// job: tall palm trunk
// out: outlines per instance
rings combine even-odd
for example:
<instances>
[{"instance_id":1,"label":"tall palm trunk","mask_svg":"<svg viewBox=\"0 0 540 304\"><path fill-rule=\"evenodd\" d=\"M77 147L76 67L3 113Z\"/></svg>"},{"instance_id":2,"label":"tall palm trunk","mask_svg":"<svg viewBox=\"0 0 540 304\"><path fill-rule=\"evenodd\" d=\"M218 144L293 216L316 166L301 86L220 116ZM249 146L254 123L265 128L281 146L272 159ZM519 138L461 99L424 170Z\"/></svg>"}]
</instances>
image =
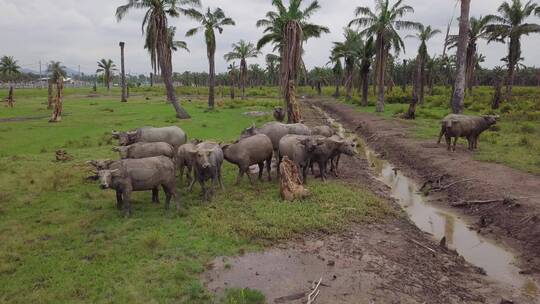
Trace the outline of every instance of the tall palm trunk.
<instances>
[{"instance_id":1,"label":"tall palm trunk","mask_svg":"<svg viewBox=\"0 0 540 304\"><path fill-rule=\"evenodd\" d=\"M519 55L520 43L519 37L511 36L509 46L508 68L508 72L506 80L506 98L509 99L512 95L513 86L515 79L515 71L517 63L519 59Z\"/></svg>"},{"instance_id":2,"label":"tall palm trunk","mask_svg":"<svg viewBox=\"0 0 540 304\"><path fill-rule=\"evenodd\" d=\"M362 69L361 73L360 78L362 89L362 94L361 105L367 108L368 104L369 84L369 72L370 66L363 66Z\"/></svg>"},{"instance_id":3,"label":"tall palm trunk","mask_svg":"<svg viewBox=\"0 0 540 304\"><path fill-rule=\"evenodd\" d=\"M345 82L346 96L346 100L349 101L352 99L353 78L354 74L354 60L350 58L346 59L346 78Z\"/></svg>"},{"instance_id":4,"label":"tall palm trunk","mask_svg":"<svg viewBox=\"0 0 540 304\"><path fill-rule=\"evenodd\" d=\"M48 100L47 109L52 109L53 107L53 84L51 80L49 80L48 83Z\"/></svg>"},{"instance_id":5,"label":"tall palm trunk","mask_svg":"<svg viewBox=\"0 0 540 304\"><path fill-rule=\"evenodd\" d=\"M338 98L340 95L340 89L341 79L341 75L335 75L335 92L333 96L333 97Z\"/></svg>"},{"instance_id":6,"label":"tall palm trunk","mask_svg":"<svg viewBox=\"0 0 540 304\"><path fill-rule=\"evenodd\" d=\"M461 0L461 11L459 31L459 35L457 55L457 70L456 77L451 105L453 113L458 114L462 113L464 109L464 100L466 80L466 58L467 46L469 38L469 22L470 0Z\"/></svg>"},{"instance_id":7,"label":"tall palm trunk","mask_svg":"<svg viewBox=\"0 0 540 304\"><path fill-rule=\"evenodd\" d=\"M419 83L420 89L418 101L420 105L424 103L425 93L425 84L426 80L425 69L425 63L426 59L424 55L420 55L422 56L419 56Z\"/></svg>"},{"instance_id":8,"label":"tall palm trunk","mask_svg":"<svg viewBox=\"0 0 540 304\"><path fill-rule=\"evenodd\" d=\"M57 81L57 86L55 104L54 110L51 118L48 122L60 122L61 120L61 116L63 108L63 80L61 76Z\"/></svg>"},{"instance_id":9,"label":"tall palm trunk","mask_svg":"<svg viewBox=\"0 0 540 304\"><path fill-rule=\"evenodd\" d=\"M416 61L415 68L415 75L413 79L413 90L412 99L409 105L409 108L407 112L404 116L405 119L415 119L415 113L417 104L418 104L422 89L421 85L422 83L422 58L423 56L419 54Z\"/></svg>"},{"instance_id":10,"label":"tall palm trunk","mask_svg":"<svg viewBox=\"0 0 540 304\"><path fill-rule=\"evenodd\" d=\"M476 49L474 45L470 44L467 49L466 62L467 67L466 70L466 80L467 86L469 93L469 95L472 95L473 91L473 87L474 79L473 80L475 65L474 58L476 53Z\"/></svg>"},{"instance_id":11,"label":"tall palm trunk","mask_svg":"<svg viewBox=\"0 0 540 304\"><path fill-rule=\"evenodd\" d=\"M296 81L300 65L302 50L303 34L301 26L298 21L290 21L285 25L284 32L284 39L285 43L283 52L281 68L282 70L282 84L283 92L287 109L288 119L288 123L297 123L301 121L301 116L298 103L296 99Z\"/></svg>"},{"instance_id":12,"label":"tall palm trunk","mask_svg":"<svg viewBox=\"0 0 540 304\"><path fill-rule=\"evenodd\" d=\"M376 58L377 66L377 84L378 88L376 108L376 112L384 112L384 106L385 84L385 76L387 52L384 39L381 34L377 38L377 60Z\"/></svg>"},{"instance_id":13,"label":"tall palm trunk","mask_svg":"<svg viewBox=\"0 0 540 304\"><path fill-rule=\"evenodd\" d=\"M13 106L14 99L13 97L14 89L13 85L10 85L9 88L7 100L8 107L12 108Z\"/></svg>"},{"instance_id":14,"label":"tall palm trunk","mask_svg":"<svg viewBox=\"0 0 540 304\"><path fill-rule=\"evenodd\" d=\"M245 97L245 90L247 78L247 64L245 59L242 59L240 65L241 73L240 78L241 76L241 84L242 98L244 101Z\"/></svg>"},{"instance_id":15,"label":"tall palm trunk","mask_svg":"<svg viewBox=\"0 0 540 304\"><path fill-rule=\"evenodd\" d=\"M403 61L403 69L402 78L403 76L401 88L403 93L407 92L406 91L407 81L408 83L407 76L407 61L405 58Z\"/></svg>"},{"instance_id":16,"label":"tall palm trunk","mask_svg":"<svg viewBox=\"0 0 540 304\"><path fill-rule=\"evenodd\" d=\"M208 105L209 109L214 109L215 103L215 87L216 83L215 72L215 52L216 48L215 43L215 38L211 37L214 39L210 39L207 44L207 54L209 62L209 79L208 77L209 85L209 92Z\"/></svg>"},{"instance_id":17,"label":"tall palm trunk","mask_svg":"<svg viewBox=\"0 0 540 304\"><path fill-rule=\"evenodd\" d=\"M121 51L121 83L122 91L121 98L121 102L127 102L126 82L125 71L124 52L124 48L125 44L124 42L120 42L119 44Z\"/></svg>"}]
</instances>

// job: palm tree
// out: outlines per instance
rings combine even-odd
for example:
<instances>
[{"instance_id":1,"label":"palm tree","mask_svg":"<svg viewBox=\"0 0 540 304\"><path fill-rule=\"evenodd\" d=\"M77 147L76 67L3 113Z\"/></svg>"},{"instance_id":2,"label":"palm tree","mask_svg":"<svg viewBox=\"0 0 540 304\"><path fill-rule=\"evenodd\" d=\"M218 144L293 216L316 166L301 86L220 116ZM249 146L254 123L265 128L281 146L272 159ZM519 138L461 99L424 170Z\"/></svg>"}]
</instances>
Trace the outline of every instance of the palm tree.
<instances>
[{"instance_id":1,"label":"palm tree","mask_svg":"<svg viewBox=\"0 0 540 304\"><path fill-rule=\"evenodd\" d=\"M232 44L232 51L224 55L224 59L227 61L240 60L240 77L242 93L242 99L245 99L245 88L247 77L247 58L255 58L262 53L257 49L253 43L248 43L243 40L241 40L237 43Z\"/></svg>"},{"instance_id":2,"label":"palm tree","mask_svg":"<svg viewBox=\"0 0 540 304\"><path fill-rule=\"evenodd\" d=\"M318 96L322 96L322 86L326 84L327 82L327 75L325 69L324 69L320 67L315 67L311 72L311 81L315 84Z\"/></svg>"},{"instance_id":3,"label":"palm tree","mask_svg":"<svg viewBox=\"0 0 540 304\"><path fill-rule=\"evenodd\" d=\"M461 0L461 14L459 20L459 30L458 47L456 57L457 69L455 78L453 95L451 101L451 105L453 113L458 114L463 112L464 108L464 101L466 81L466 63L467 47L469 40L469 26L470 0Z\"/></svg>"},{"instance_id":4,"label":"palm tree","mask_svg":"<svg viewBox=\"0 0 540 304\"><path fill-rule=\"evenodd\" d=\"M367 27L360 33L369 37L376 36L376 80L378 87L378 92L376 112L384 112L385 82L386 65L391 47L397 54L404 48L404 44L397 31L401 29L418 29L420 24L418 23L401 19L405 14L414 12L414 9L408 5L402 4L404 0L398 0L391 6L388 0L376 0L376 9L374 13L369 7L356 7L355 14L358 18L353 19L349 24L349 26L355 25Z\"/></svg>"},{"instance_id":5,"label":"palm tree","mask_svg":"<svg viewBox=\"0 0 540 304\"><path fill-rule=\"evenodd\" d=\"M341 58L333 54L329 57L329 61L328 64L332 64L332 72L334 76L335 88L335 92L332 97L338 98L340 95L340 88L341 82L343 75L343 67L341 62Z\"/></svg>"},{"instance_id":6,"label":"palm tree","mask_svg":"<svg viewBox=\"0 0 540 304\"><path fill-rule=\"evenodd\" d=\"M361 50L363 42L360 33L350 28L345 28L344 37L345 38L343 42L335 42L331 52L332 56L336 58L343 58L345 63L345 81L346 99L348 102L352 98L351 94L353 85L353 80L355 64L357 57Z\"/></svg>"},{"instance_id":7,"label":"palm tree","mask_svg":"<svg viewBox=\"0 0 540 304\"><path fill-rule=\"evenodd\" d=\"M421 105L424 101L425 87L425 78L426 62L429 58L426 42L433 38L436 35L441 33L441 31L437 29L433 29L429 26L419 25L418 32L414 35L409 35L406 37L412 37L417 39L421 42L418 51L417 62L415 63L419 65L417 71L421 74L417 75L419 92L418 93L418 101Z\"/></svg>"},{"instance_id":8,"label":"palm tree","mask_svg":"<svg viewBox=\"0 0 540 304\"><path fill-rule=\"evenodd\" d=\"M15 79L20 73L20 66L18 65L18 61L13 58L15 57L9 56L3 56L0 60L0 73L3 77L9 81ZM14 103L13 95L14 89L10 82L8 95L7 100L9 107L13 107L13 101Z\"/></svg>"},{"instance_id":9,"label":"palm tree","mask_svg":"<svg viewBox=\"0 0 540 304\"><path fill-rule=\"evenodd\" d=\"M467 48L466 56L466 78L467 86L469 90L469 94L472 94L473 82L475 71L474 57L477 55L477 46L478 40L483 39L489 39L489 32L487 31L488 27L487 27L491 20L492 19L488 16L483 17L481 15L479 18L471 17L469 23L469 40ZM447 40L450 48L456 48L458 44L459 39L459 35L450 35Z\"/></svg>"},{"instance_id":10,"label":"palm tree","mask_svg":"<svg viewBox=\"0 0 540 304\"><path fill-rule=\"evenodd\" d=\"M288 8L284 5L283 0L273 0L272 4L277 11L271 11L266 14L266 18L257 21L257 27L265 27L264 34L257 44L258 49L269 43L274 44L274 50L279 51L282 60L280 78L281 86L287 109L288 123L300 121L300 114L295 95L296 87L296 82L299 67L302 66L302 44L310 38L318 37L323 33L328 33L329 29L325 27L310 23L308 23L308 19L320 8L318 1L313 1L304 9L300 8L302 4L303 0L290 0Z\"/></svg>"},{"instance_id":11,"label":"palm tree","mask_svg":"<svg viewBox=\"0 0 540 304\"><path fill-rule=\"evenodd\" d=\"M220 34L223 32L223 27L227 25L235 26L235 22L230 18L226 17L224 12L221 8L217 8L212 11L209 7L205 14L194 9L189 9L183 10L183 13L188 16L199 22L201 26L189 30L185 35L189 37L193 36L204 29L205 40L207 48L207 55L209 62L209 94L208 105L210 109L214 109L215 89L215 60L216 42L214 29L215 31L217 29Z\"/></svg>"},{"instance_id":12,"label":"palm tree","mask_svg":"<svg viewBox=\"0 0 540 304\"><path fill-rule=\"evenodd\" d=\"M266 69L267 74L268 72L269 81L270 85L277 85L279 76L278 75L279 72L281 59L280 56L273 54L267 54L265 58L267 68Z\"/></svg>"},{"instance_id":13,"label":"palm tree","mask_svg":"<svg viewBox=\"0 0 540 304\"><path fill-rule=\"evenodd\" d=\"M237 76L237 66L235 62L232 62L228 67L228 73L230 84L230 96L234 101L235 95L235 88Z\"/></svg>"},{"instance_id":14,"label":"palm tree","mask_svg":"<svg viewBox=\"0 0 540 304\"><path fill-rule=\"evenodd\" d=\"M97 62L98 68L95 73L103 73L103 78L104 84L107 88L108 92L110 89L110 83L113 76L114 71L117 71L116 66L112 60L110 59L101 59L101 60Z\"/></svg>"},{"instance_id":15,"label":"palm tree","mask_svg":"<svg viewBox=\"0 0 540 304\"><path fill-rule=\"evenodd\" d=\"M196 6L200 6L200 0L128 0L128 3L117 8L116 15L118 21L122 20L130 9L145 9L146 11L142 24L143 34L145 37L145 47L149 52L151 61L151 65L155 73L160 70L166 87L167 95L167 100L173 105L177 117L183 119L190 118L189 114L182 108L175 95L172 77L172 50L173 46L170 43L170 36L168 22L168 17L179 17L182 9L181 5Z\"/></svg>"},{"instance_id":16,"label":"palm tree","mask_svg":"<svg viewBox=\"0 0 540 304\"><path fill-rule=\"evenodd\" d=\"M515 74L516 67L521 56L521 36L536 33L540 33L540 25L532 23L526 23L526 19L534 13L539 14L540 8L537 4L530 0L523 5L522 0L511 0L511 2L506 1L499 6L498 11L499 15L489 15L490 23L487 27L487 31L491 34L490 41L496 41L508 43L508 73L506 77L506 83L507 87L506 92L507 98L511 97Z\"/></svg>"},{"instance_id":17,"label":"palm tree","mask_svg":"<svg viewBox=\"0 0 540 304\"><path fill-rule=\"evenodd\" d=\"M373 59L376 53L375 44L373 37L371 37L363 43L359 53L357 55L357 63L359 67L362 96L361 103L362 106L368 106L369 82L369 74L371 67Z\"/></svg>"},{"instance_id":18,"label":"palm tree","mask_svg":"<svg viewBox=\"0 0 540 304\"><path fill-rule=\"evenodd\" d=\"M55 106L51 118L48 122L61 122L61 116L63 108L63 83L65 78L67 74L65 70L66 68L60 62L56 61L50 61L47 71L49 75L49 80L50 84L56 83L56 91ZM52 92L52 90L49 91Z\"/></svg>"},{"instance_id":19,"label":"palm tree","mask_svg":"<svg viewBox=\"0 0 540 304\"><path fill-rule=\"evenodd\" d=\"M181 49L190 52L186 42L184 41L175 41L176 29L176 27L172 26L171 25L168 29L168 42L171 47L171 50L175 52Z\"/></svg>"}]
</instances>

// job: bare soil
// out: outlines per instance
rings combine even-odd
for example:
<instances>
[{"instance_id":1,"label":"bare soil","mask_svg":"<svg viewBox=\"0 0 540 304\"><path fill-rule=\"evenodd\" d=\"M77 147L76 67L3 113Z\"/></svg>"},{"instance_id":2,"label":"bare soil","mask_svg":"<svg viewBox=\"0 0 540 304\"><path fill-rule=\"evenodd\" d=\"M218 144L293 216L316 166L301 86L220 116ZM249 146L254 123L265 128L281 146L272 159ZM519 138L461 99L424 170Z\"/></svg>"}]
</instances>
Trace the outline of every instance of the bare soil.
<instances>
[{"instance_id":1,"label":"bare soil","mask_svg":"<svg viewBox=\"0 0 540 304\"><path fill-rule=\"evenodd\" d=\"M502 303L501 299L512 299L516 303L538 303L535 299L525 298L518 292L487 279L482 270L469 264L459 255L434 242L429 235L421 231L403 215L367 224L355 224L346 232L330 235L313 234L300 239L284 243L260 253L250 253L235 257L222 257L215 259L203 277L206 287L215 294L222 294L225 289L234 287L258 289L264 293L268 303L305 303L313 283L322 278L319 297L315 303ZM354 186L367 187L382 197L390 201L387 187L375 179L371 168L366 159L343 157L339 179ZM324 118L308 107L303 108L303 117L308 125L317 125L324 123ZM360 124L348 124L353 130ZM399 211L399 206L394 202L394 207Z\"/></svg>"},{"instance_id":2,"label":"bare soil","mask_svg":"<svg viewBox=\"0 0 540 304\"><path fill-rule=\"evenodd\" d=\"M460 146L456 152L448 152L444 144L436 145L437 139L425 140L414 138L411 124L407 121L396 119L386 119L373 114L361 113L346 105L333 102L312 101L317 105L342 122L347 129L354 130L366 140L369 146L415 179L420 184L439 181L444 185L451 185L436 195L440 204L451 205L456 202L498 200L492 203L467 205L460 207L462 212L472 218L476 230L517 250L520 254L520 266L524 272L540 279L540 177L513 169L503 165L473 160L473 153Z\"/></svg>"}]
</instances>

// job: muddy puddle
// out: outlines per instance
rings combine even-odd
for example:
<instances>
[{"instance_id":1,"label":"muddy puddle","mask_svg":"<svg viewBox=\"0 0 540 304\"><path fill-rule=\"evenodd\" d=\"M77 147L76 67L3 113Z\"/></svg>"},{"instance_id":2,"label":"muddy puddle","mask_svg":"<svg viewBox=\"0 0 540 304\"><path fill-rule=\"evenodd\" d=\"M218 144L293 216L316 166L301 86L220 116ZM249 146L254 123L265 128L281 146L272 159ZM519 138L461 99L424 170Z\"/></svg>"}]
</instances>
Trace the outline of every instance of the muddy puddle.
<instances>
[{"instance_id":1,"label":"muddy puddle","mask_svg":"<svg viewBox=\"0 0 540 304\"><path fill-rule=\"evenodd\" d=\"M470 228L468 224L455 212L430 203L418 190L419 186L414 181L403 174L393 165L387 161L382 159L364 143L362 143L363 151L368 162L374 170L377 179L389 187L392 196L406 212L413 223L423 231L429 233L437 242L446 236L447 247L455 250L470 263L483 269L489 278L513 287L516 292L531 297L536 297L540 295L538 285L533 279L519 273L520 269L515 264L515 254L508 249L482 236ZM342 136L348 136L347 132L340 123L319 108L315 107L316 111L325 116L327 120L338 132Z\"/></svg>"}]
</instances>

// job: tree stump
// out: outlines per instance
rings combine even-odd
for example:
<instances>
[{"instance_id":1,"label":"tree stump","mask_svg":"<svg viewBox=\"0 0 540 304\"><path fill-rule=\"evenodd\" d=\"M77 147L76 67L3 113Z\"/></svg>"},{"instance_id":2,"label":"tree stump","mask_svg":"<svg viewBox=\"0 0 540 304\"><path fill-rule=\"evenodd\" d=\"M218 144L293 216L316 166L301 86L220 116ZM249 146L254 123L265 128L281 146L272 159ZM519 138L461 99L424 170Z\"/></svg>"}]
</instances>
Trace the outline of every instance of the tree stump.
<instances>
[{"instance_id":1,"label":"tree stump","mask_svg":"<svg viewBox=\"0 0 540 304\"><path fill-rule=\"evenodd\" d=\"M13 96L13 86L10 86L9 88L8 97L6 98L7 106L11 108L13 108L14 99Z\"/></svg>"},{"instance_id":2,"label":"tree stump","mask_svg":"<svg viewBox=\"0 0 540 304\"><path fill-rule=\"evenodd\" d=\"M309 191L303 187L298 168L286 155L282 161L280 165L280 193L283 200L288 201L292 201L298 199L302 199L309 196Z\"/></svg>"},{"instance_id":3,"label":"tree stump","mask_svg":"<svg viewBox=\"0 0 540 304\"><path fill-rule=\"evenodd\" d=\"M54 110L51 118L48 122L59 122L61 121L61 117L63 105L62 106L63 99L63 95L62 97L63 91L63 80L64 79L60 78L57 83L57 87Z\"/></svg>"}]
</instances>

